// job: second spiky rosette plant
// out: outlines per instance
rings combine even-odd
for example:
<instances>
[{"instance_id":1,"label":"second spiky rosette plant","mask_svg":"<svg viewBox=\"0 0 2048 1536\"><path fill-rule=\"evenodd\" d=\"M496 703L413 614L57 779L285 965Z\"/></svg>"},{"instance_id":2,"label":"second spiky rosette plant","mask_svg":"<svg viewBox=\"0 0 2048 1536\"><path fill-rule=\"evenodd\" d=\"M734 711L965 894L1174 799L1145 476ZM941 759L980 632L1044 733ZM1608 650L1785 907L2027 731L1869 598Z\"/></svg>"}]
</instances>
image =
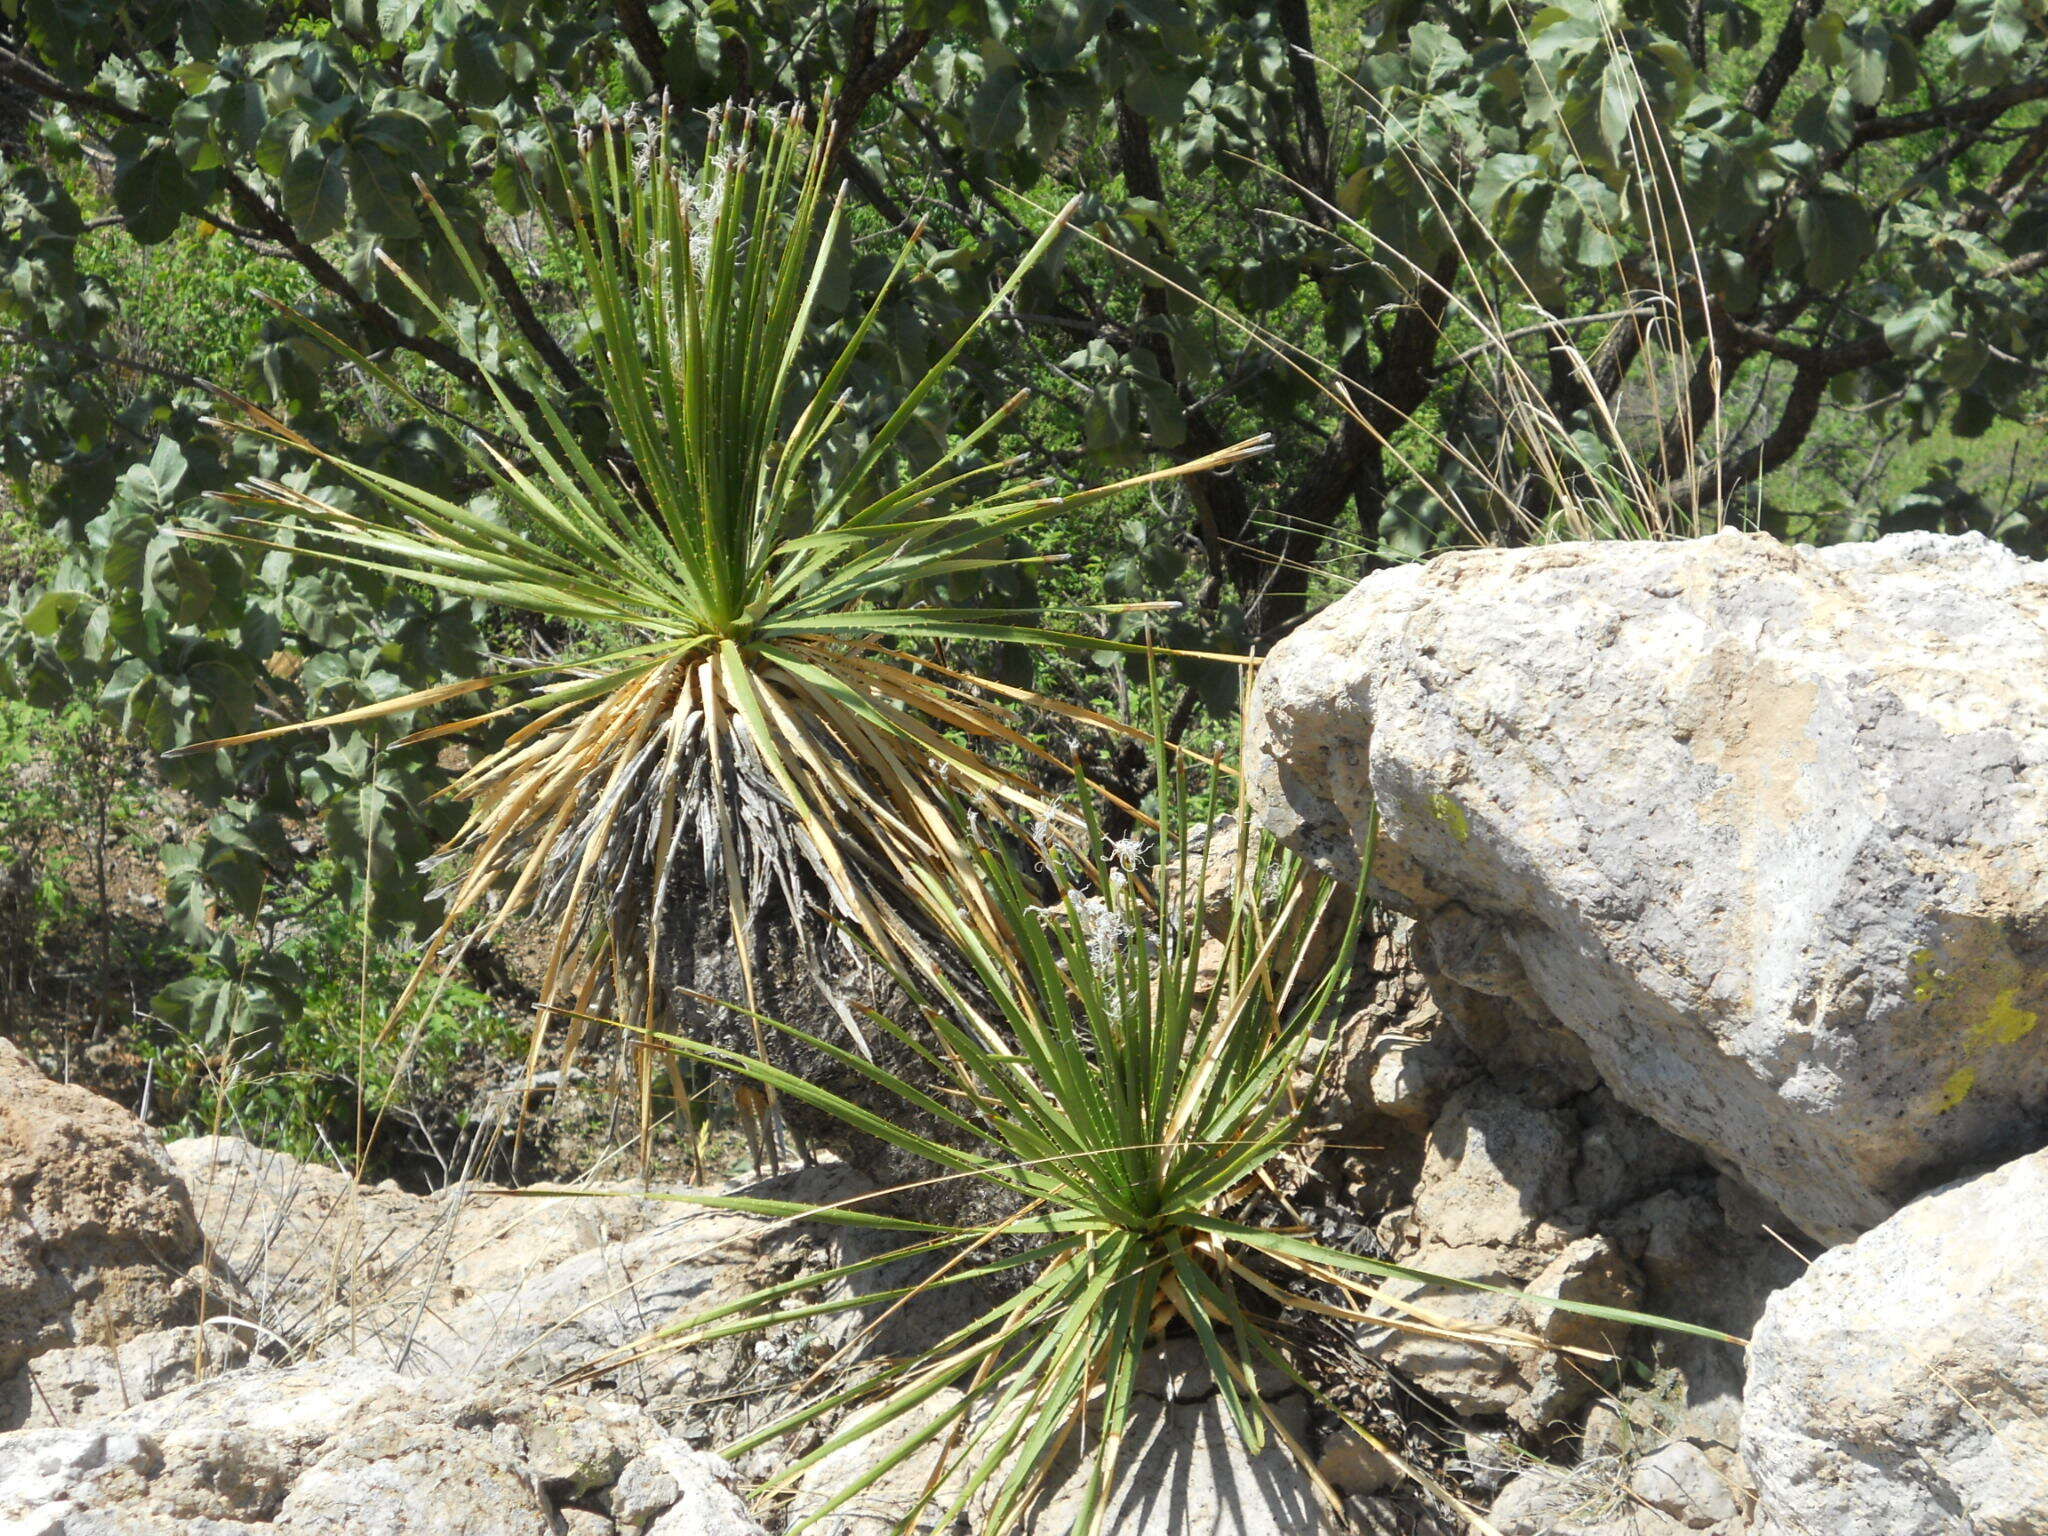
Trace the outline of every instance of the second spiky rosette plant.
<instances>
[{"instance_id":1,"label":"second spiky rosette plant","mask_svg":"<svg viewBox=\"0 0 2048 1536\"><path fill-rule=\"evenodd\" d=\"M983 451L1016 399L906 469L908 434L956 383L960 354L1061 236L1072 207L1050 222L987 305L886 408L850 421L848 383L891 294L909 279L920 244L912 237L869 306L832 330L818 316L849 213L829 182L833 146L794 115L725 114L699 160L684 159L670 119L594 132L563 168L576 200L572 253L609 442L547 400L515 396L486 368L504 425L465 444L496 505L463 504L325 452L253 406L243 420L370 494L367 513L286 478L249 482L238 499L262 505L266 539L619 640L565 660L438 687L304 724L340 725L422 708L500 682L525 690L493 714L523 716L505 744L468 769L453 789L470 807L438 952L469 915L490 907L485 933L525 910L554 925L541 1009L654 1008L683 887L725 906L737 937L773 894L797 925L822 907L886 952L906 941L927 891L973 892L970 853L956 830L955 797L1015 825L1048 813L1019 763L1037 752L1009 715L1028 696L932 663L931 646L1103 644L1044 627L1036 611L940 607L927 600L933 580L1006 563L1009 536L1087 500L1246 458L1260 441L1151 475L1061 496ZM446 218L441 229L480 295L492 288ZM398 389L369 359L333 343Z\"/></svg>"},{"instance_id":2,"label":"second spiky rosette plant","mask_svg":"<svg viewBox=\"0 0 2048 1536\"><path fill-rule=\"evenodd\" d=\"M1044 863L1001 839L977 848L977 873L1000 922L993 930L964 902L947 935L962 967L897 973L915 1008L898 1021L874 1012L871 1027L894 1038L899 1071L779 1021L762 1024L838 1061L861 1085L847 1096L734 1050L672 1036L669 1048L757 1081L929 1165L929 1180L824 1206L736 1194L666 1197L796 1223L834 1224L901 1235L857 1259L741 1297L671 1327L632 1354L864 1318L798 1388L796 1405L725 1449L735 1457L791 1437L795 1448L760 1492L789 1517L788 1531L830 1530L835 1512L883 1505L896 1529L1095 1533L1117 1508L1123 1448L1137 1422L1139 1369L1150 1348L1174 1333L1194 1339L1238 1434L1255 1449L1271 1437L1302 1451L1254 1383L1277 1373L1315 1391L1298 1344L1313 1324L1397 1328L1506 1346L1543 1347L1535 1337L1466 1329L1377 1295L1388 1278L1476 1289L1313 1240L1288 1213L1283 1166L1317 1094L1302 1081L1312 1042L1344 994L1360 905L1251 829L1224 851L1168 855L1135 839L1107 844L1094 825ZM960 1287L981 1302L972 1319L911 1357L885 1358L870 1343L893 1314ZM1186 760L1160 754L1158 768L1167 837L1214 814L1185 788ZM977 1191L971 1219L934 1219L927 1186L957 1181ZM1535 1296L1528 1300L1629 1325L1654 1320L1621 1310ZM1071 1522L1047 1518L1052 1494Z\"/></svg>"}]
</instances>

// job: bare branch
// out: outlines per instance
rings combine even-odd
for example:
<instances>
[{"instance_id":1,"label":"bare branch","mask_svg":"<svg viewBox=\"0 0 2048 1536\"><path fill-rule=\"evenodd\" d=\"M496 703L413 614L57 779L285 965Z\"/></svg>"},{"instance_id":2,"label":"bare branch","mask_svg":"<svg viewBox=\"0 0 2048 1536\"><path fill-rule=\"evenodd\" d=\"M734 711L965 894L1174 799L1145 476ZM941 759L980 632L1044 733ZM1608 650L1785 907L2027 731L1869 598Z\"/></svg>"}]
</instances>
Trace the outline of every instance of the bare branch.
<instances>
[{"instance_id":1,"label":"bare branch","mask_svg":"<svg viewBox=\"0 0 2048 1536\"><path fill-rule=\"evenodd\" d=\"M1851 132L1851 148L1973 122L1990 121L2021 105L2048 97L2048 75L2020 81L1995 91L1919 112L1869 118L1856 124Z\"/></svg>"},{"instance_id":2,"label":"bare branch","mask_svg":"<svg viewBox=\"0 0 2048 1536\"><path fill-rule=\"evenodd\" d=\"M649 75L658 91L666 84L666 46L644 0L616 0L615 8L621 31L642 67Z\"/></svg>"},{"instance_id":3,"label":"bare branch","mask_svg":"<svg viewBox=\"0 0 2048 1536\"><path fill-rule=\"evenodd\" d=\"M1743 106L1751 115L1761 120L1769 118L1805 56L1804 32L1806 27L1821 10L1824 0L1795 0L1782 24L1774 45L1744 99Z\"/></svg>"}]
</instances>

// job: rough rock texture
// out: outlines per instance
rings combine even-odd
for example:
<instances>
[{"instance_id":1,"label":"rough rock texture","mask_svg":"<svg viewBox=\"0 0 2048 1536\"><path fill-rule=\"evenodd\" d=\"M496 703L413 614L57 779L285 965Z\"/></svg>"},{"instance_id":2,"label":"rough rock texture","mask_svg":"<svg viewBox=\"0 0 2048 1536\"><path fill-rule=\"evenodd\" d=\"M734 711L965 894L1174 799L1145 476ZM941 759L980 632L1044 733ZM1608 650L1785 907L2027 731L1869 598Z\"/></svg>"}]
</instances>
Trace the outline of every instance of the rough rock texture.
<instances>
[{"instance_id":1,"label":"rough rock texture","mask_svg":"<svg viewBox=\"0 0 2048 1536\"><path fill-rule=\"evenodd\" d=\"M1275 648L1252 699L1254 809L1266 825L1332 871L1353 878L1372 802L1381 814L1375 881L1382 896L1426 921L1434 969L1470 989L1563 1021L1618 1097L1721 1158L1810 1233L1830 1242L1853 1237L1959 1166L1994 1164L2048 1140L2048 880L2048 571L1976 536L1909 534L1819 552L1731 533L1685 543L1572 545L1465 553L1379 573Z\"/></svg>"},{"instance_id":2,"label":"rough rock texture","mask_svg":"<svg viewBox=\"0 0 2048 1536\"><path fill-rule=\"evenodd\" d=\"M1955 1536L2035 1536L2048 1528L2048 1257L2048 1151L1924 1197L1854 1243L1823 1255L1801 1280L1774 1296L1754 1339L1741 1440L1771 1536Z\"/></svg>"},{"instance_id":3,"label":"rough rock texture","mask_svg":"<svg viewBox=\"0 0 2048 1536\"><path fill-rule=\"evenodd\" d=\"M1692 1527L1703 1528L1740 1518L1743 1511L1736 1491L1702 1449L1686 1441L1673 1441L1644 1457L1630 1470L1629 1489L1644 1505Z\"/></svg>"},{"instance_id":4,"label":"rough rock texture","mask_svg":"<svg viewBox=\"0 0 2048 1536\"><path fill-rule=\"evenodd\" d=\"M1590 1302L1662 1311L1738 1331L1751 1324L1769 1289L1797 1273L1797 1260L1762 1234L1733 1232L1709 1193L1715 1180L1694 1151L1597 1089L1560 1099L1488 1077L1451 1095L1426 1139L1412 1208L1401 1217L1393 1258L1430 1273ZM1613 1354L1627 1343L1627 1329L1499 1296L1395 1281L1385 1294L1420 1309L1419 1321L1524 1335L1522 1346L1388 1331L1365 1338L1366 1351L1465 1415L1508 1416L1527 1431L1550 1431L1595 1390L1605 1371L1587 1355L1559 1356L1555 1348ZM1731 1348L1703 1342L1674 1351L1670 1424L1735 1444L1732 1410L1701 1423L1693 1410L1710 1404L1726 1411L1730 1379L1739 1397L1740 1370Z\"/></svg>"},{"instance_id":5,"label":"rough rock texture","mask_svg":"<svg viewBox=\"0 0 2048 1536\"><path fill-rule=\"evenodd\" d=\"M1584 1469L1567 1475L1548 1468L1535 1468L1514 1478L1496 1498L1488 1516L1504 1536L1701 1536L1745 1536L1746 1524L1730 1492L1705 1464L1687 1470L1700 1473L1700 1481L1686 1490L1703 1501L1695 1505L1674 1493L1667 1478L1653 1481L1657 1502L1647 1498L1613 1468Z\"/></svg>"},{"instance_id":6,"label":"rough rock texture","mask_svg":"<svg viewBox=\"0 0 2048 1536\"><path fill-rule=\"evenodd\" d=\"M561 1531L644 1530L648 1536L760 1536L722 1461L689 1448L639 1409L618 1402L481 1389L460 1381L420 1382L362 1360L343 1359L283 1370L257 1368L223 1376L91 1424L0 1436L0 1528L56 1536L121 1536L172 1532L340 1536L551 1536ZM616 1520L615 1494L633 1473L631 1522Z\"/></svg>"},{"instance_id":7,"label":"rough rock texture","mask_svg":"<svg viewBox=\"0 0 2048 1536\"><path fill-rule=\"evenodd\" d=\"M360 1355L413 1375L498 1376L540 1382L634 1345L665 1324L790 1274L806 1263L828 1265L856 1238L776 1227L764 1219L701 1209L625 1185L594 1185L577 1194L456 1186L433 1197L357 1187L344 1174L226 1138L194 1138L166 1149L189 1183L208 1235L253 1299L265 1328L318 1355ZM743 1375L792 1368L828 1335L835 1341L861 1321L851 1315L832 1328L769 1342L766 1356L746 1340L633 1362L611 1375L613 1386L640 1401L687 1400L734 1388ZM843 1165L828 1162L749 1189L762 1197L827 1202L855 1195L868 1186ZM905 1324L884 1335L885 1346L899 1345Z\"/></svg>"},{"instance_id":8,"label":"rough rock texture","mask_svg":"<svg viewBox=\"0 0 2048 1536\"><path fill-rule=\"evenodd\" d=\"M886 1236L779 1229L765 1218L650 1201L662 1215L624 1242L597 1244L553 1266L537 1268L453 1308L423 1317L410 1342L407 1370L546 1380L615 1353L628 1353L659 1328L810 1268L824 1268L891 1245ZM683 1409L692 1400L736 1390L750 1378L795 1374L829 1354L866 1320L851 1313L781 1334L723 1341L684 1352L657 1352L607 1373L609 1383L639 1401ZM831 1163L747 1186L753 1196L822 1204L850 1198L871 1186L844 1165ZM900 1347L906 1326L933 1326L944 1304L938 1303L878 1338L877 1348ZM884 1268L862 1279L872 1288L900 1279Z\"/></svg>"},{"instance_id":9,"label":"rough rock texture","mask_svg":"<svg viewBox=\"0 0 2048 1536\"><path fill-rule=\"evenodd\" d=\"M1600 1365L1557 1355L1558 1347L1614 1354L1625 1343L1627 1330L1559 1310L1538 1308L1502 1295L1394 1281L1382 1288L1383 1301L1401 1306L1410 1321L1431 1327L1500 1335L1500 1340L1408 1332L1391 1328L1366 1336L1365 1351L1440 1398L1461 1415L1507 1415L1531 1431L1547 1426L1596 1390ZM1641 1301L1640 1281L1629 1261L1602 1237L1587 1237L1566 1244L1545 1261L1543 1248L1423 1245L1403 1262L1445 1277L1610 1306L1638 1306Z\"/></svg>"},{"instance_id":10,"label":"rough rock texture","mask_svg":"<svg viewBox=\"0 0 2048 1536\"><path fill-rule=\"evenodd\" d=\"M193 1209L153 1133L113 1103L85 1089L51 1082L17 1047L0 1039L0 1430L25 1421L29 1394L22 1368L47 1351L77 1346L112 1348L144 1332L199 1320L203 1247Z\"/></svg>"},{"instance_id":11,"label":"rough rock texture","mask_svg":"<svg viewBox=\"0 0 2048 1536\"><path fill-rule=\"evenodd\" d=\"M221 1326L193 1326L158 1330L128 1338L117 1345L84 1345L49 1351L30 1362L17 1380L18 1399L7 1412L23 1428L59 1427L90 1421L158 1397L206 1377L247 1364L251 1352L242 1331L225 1319L216 1319Z\"/></svg>"},{"instance_id":12,"label":"rough rock texture","mask_svg":"<svg viewBox=\"0 0 2048 1536\"><path fill-rule=\"evenodd\" d=\"M361 1187L340 1170L260 1149L239 1138L206 1136L170 1142L164 1152L186 1188L218 1262L236 1277L253 1304L253 1320L300 1348L314 1347L328 1331L339 1329L357 1341L399 1328L422 1299L421 1287L437 1284L451 1213L446 1199L423 1199L394 1189Z\"/></svg>"},{"instance_id":13,"label":"rough rock texture","mask_svg":"<svg viewBox=\"0 0 2048 1536\"><path fill-rule=\"evenodd\" d=\"M1306 1212L1324 1239L1439 1274L1563 1293L1693 1320L1746 1338L1771 1291L1800 1274L1803 1262L1778 1235L1796 1228L1709 1163L1704 1153L1617 1101L1599 1082L1574 1035L1514 1015L1515 1005L1427 973L1420 928L1397 918L1365 950L1371 996L1332 1031L1313 1090L1313 1120L1330 1138ZM1674 1438L1696 1439L1736 1478L1742 1354L1737 1346L1646 1331L1624 1339L1611 1329L1500 1297L1408 1283L1387 1292L1457 1326L1525 1334L1521 1343L1368 1331L1354 1341L1361 1352L1492 1431L1504 1416L1546 1456L1566 1455L1577 1440L1577 1405L1603 1385L1634 1427L1634 1455ZM1648 1373L1536 1348L1536 1340L1599 1352L1623 1342ZM1361 1361L1356 1380L1378 1375Z\"/></svg>"},{"instance_id":14,"label":"rough rock texture","mask_svg":"<svg viewBox=\"0 0 2048 1536\"><path fill-rule=\"evenodd\" d=\"M355 1352L404 1347L422 1315L439 1315L474 1298L514 1290L572 1257L609 1250L678 1215L680 1208L625 1184L591 1184L572 1194L534 1185L516 1195L485 1185L455 1185L431 1197L408 1194L391 1185L364 1188L337 1169L266 1151L237 1138L208 1136L171 1142L165 1155L190 1190L198 1218L222 1266L236 1277L266 1328L302 1347Z\"/></svg>"}]
</instances>

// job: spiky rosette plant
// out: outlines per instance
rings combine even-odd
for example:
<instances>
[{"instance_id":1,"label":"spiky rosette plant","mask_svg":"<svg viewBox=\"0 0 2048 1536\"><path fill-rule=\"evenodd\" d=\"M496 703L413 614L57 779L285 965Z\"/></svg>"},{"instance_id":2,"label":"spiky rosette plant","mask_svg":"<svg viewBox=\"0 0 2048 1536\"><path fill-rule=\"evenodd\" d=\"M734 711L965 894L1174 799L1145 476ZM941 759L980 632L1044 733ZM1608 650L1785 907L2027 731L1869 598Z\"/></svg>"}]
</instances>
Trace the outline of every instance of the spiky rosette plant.
<instances>
[{"instance_id":1,"label":"spiky rosette plant","mask_svg":"<svg viewBox=\"0 0 2048 1536\"><path fill-rule=\"evenodd\" d=\"M861 1311L879 1315L813 1372L795 1407L726 1449L736 1457L817 1425L760 1492L771 1505L789 1498L790 1532L815 1526L908 1466L918 1469L900 1530L951 1530L962 1516L982 1536L1037 1523L1055 1477L1078 1478L1073 1531L1088 1536L1114 1507L1142 1356L1170 1333L1194 1337L1239 1434L1254 1449L1273 1436L1300 1452L1253 1383L1277 1370L1315 1392L1293 1344L1308 1323L1387 1327L1508 1346L1543 1347L1532 1335L1466 1329L1378 1295L1389 1278L1480 1289L1325 1245L1291 1223L1274 1174L1303 1131L1305 1049L1342 994L1358 920L1356 903L1260 835L1239 838L1227 869L1129 841L1106 845L1091 826L1094 859L1067 852L1031 866L1006 842L979 849L976 873L1001 923L991 931L967 902L948 931L964 970L897 974L918 1005L902 1022L872 1016L918 1066L903 1074L779 1021L762 1021L864 1079L862 1093L844 1097L759 1058L698 1041L668 1038L668 1047L776 1090L930 1165L931 1183L964 1181L983 1188L992 1215L962 1224L901 1216L889 1190L824 1207L741 1195L668 1197L799 1223L821 1222L903 1234L903 1244L742 1297L677 1324L633 1353L688 1348ZM985 1311L914 1358L877 1359L864 1345L890 1314L951 1288L987 1284ZM1160 761L1167 825L1188 825L1182 762ZM1533 1296L1529 1301L1629 1324L1657 1321L1621 1310ZM1227 877L1228 912L1204 911L1213 876ZM912 1285L884 1281L908 1260L925 1271Z\"/></svg>"},{"instance_id":2,"label":"spiky rosette plant","mask_svg":"<svg viewBox=\"0 0 2048 1536\"><path fill-rule=\"evenodd\" d=\"M935 580L1012 562L1004 543L1018 531L1092 499L1236 461L1262 448L1256 441L1165 471L1061 496L982 449L1021 397L951 439L920 468L904 471L906 435L952 381L961 352L1061 236L1072 206L1049 223L994 297L878 420L850 422L847 385L872 330L919 244L906 241L881 292L822 358L817 313L846 218L844 194L828 188L832 149L801 117L726 113L698 163L683 160L668 120L592 133L563 169L579 196L572 248L611 444L600 449L549 400L516 398L486 369L504 425L465 444L497 504L482 510L325 452L252 406L242 420L369 492L367 512L281 478L251 481L239 493L294 548L627 641L611 650L445 685L279 730L341 725L419 709L500 683L524 690L484 718L523 716L515 731L453 785L470 813L451 849L461 860L430 961L471 914L489 906L484 936L524 910L554 926L541 1008L655 1007L670 943L688 943L708 892L741 932L772 895L795 924L822 907L887 952L914 935L925 892L971 889L953 799L1017 826L1051 813L1018 764L1038 752L1010 714L1019 702L1086 714L934 664L933 644L1103 645L1044 625L1036 611L943 607L921 599ZM492 289L446 218L440 227L480 295ZM476 718L428 728L408 741L466 729ZM230 748L277 732L267 730L205 745Z\"/></svg>"}]
</instances>

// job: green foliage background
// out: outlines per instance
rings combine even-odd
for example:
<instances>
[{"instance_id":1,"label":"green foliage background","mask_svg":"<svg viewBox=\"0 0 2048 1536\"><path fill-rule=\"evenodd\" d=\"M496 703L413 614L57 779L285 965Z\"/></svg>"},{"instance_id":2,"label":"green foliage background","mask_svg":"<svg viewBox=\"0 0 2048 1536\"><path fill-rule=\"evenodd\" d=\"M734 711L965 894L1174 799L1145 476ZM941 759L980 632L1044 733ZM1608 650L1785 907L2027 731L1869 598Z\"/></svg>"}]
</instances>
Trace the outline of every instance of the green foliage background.
<instances>
[{"instance_id":1,"label":"green foliage background","mask_svg":"<svg viewBox=\"0 0 2048 1536\"><path fill-rule=\"evenodd\" d=\"M1084 514L1031 540L1065 565L985 574L944 600L1181 598L1160 638L1214 649L1262 646L1361 571L1461 539L1437 492L1463 454L1505 466L1501 502L1530 497L1483 372L1452 361L1484 340L1468 306L1492 303L1560 421L1591 420L1587 382L1559 361L1570 339L1673 507L1805 538L1859 538L1903 528L1975 529L2041 553L2048 467L2037 444L2048 283L2048 14L2038 0L1692 0L1356 4L1356 0L766 0L284 0L6 0L0 7L0 462L11 484L0 690L45 710L83 709L153 752L389 696L588 636L527 630L400 582L179 538L222 517L205 495L252 473L309 478L308 465L209 425L212 383L257 400L314 440L465 498L453 437L482 407L481 368L574 410L592 389L582 336L567 326L551 136L669 98L681 122L722 101L832 103L855 213L832 313L873 294L882 252L922 223L920 259L853 380L848 445L974 314L1052 208L1079 193L1077 228L1139 259L1150 274L1077 237L1026 284L1011 316L975 342L959 394L930 402L909 460L1021 387L1036 393L1002 446L1057 480L1188 456L1266 430L1280 450L1257 466ZM396 943L434 916L423 860L451 829L446 758L392 744L415 722L400 719L164 765L207 820L164 852L167 928L192 970L158 1001L162 1023L217 1039L295 1028L309 994L268 909L319 890ZM539 347L539 365L520 362L430 230L416 177L481 251L499 304ZM398 369L432 408L400 412L268 302L300 310ZM1265 327L1356 380L1362 425L1191 295ZM1175 728L1213 732L1235 706L1234 671L1186 665ZM1117 705L1133 684L1111 652L1036 677L1046 691ZM452 311L462 346L436 333L382 257L417 275ZM1141 788L1143 764L1078 741L1106 778Z\"/></svg>"}]
</instances>

